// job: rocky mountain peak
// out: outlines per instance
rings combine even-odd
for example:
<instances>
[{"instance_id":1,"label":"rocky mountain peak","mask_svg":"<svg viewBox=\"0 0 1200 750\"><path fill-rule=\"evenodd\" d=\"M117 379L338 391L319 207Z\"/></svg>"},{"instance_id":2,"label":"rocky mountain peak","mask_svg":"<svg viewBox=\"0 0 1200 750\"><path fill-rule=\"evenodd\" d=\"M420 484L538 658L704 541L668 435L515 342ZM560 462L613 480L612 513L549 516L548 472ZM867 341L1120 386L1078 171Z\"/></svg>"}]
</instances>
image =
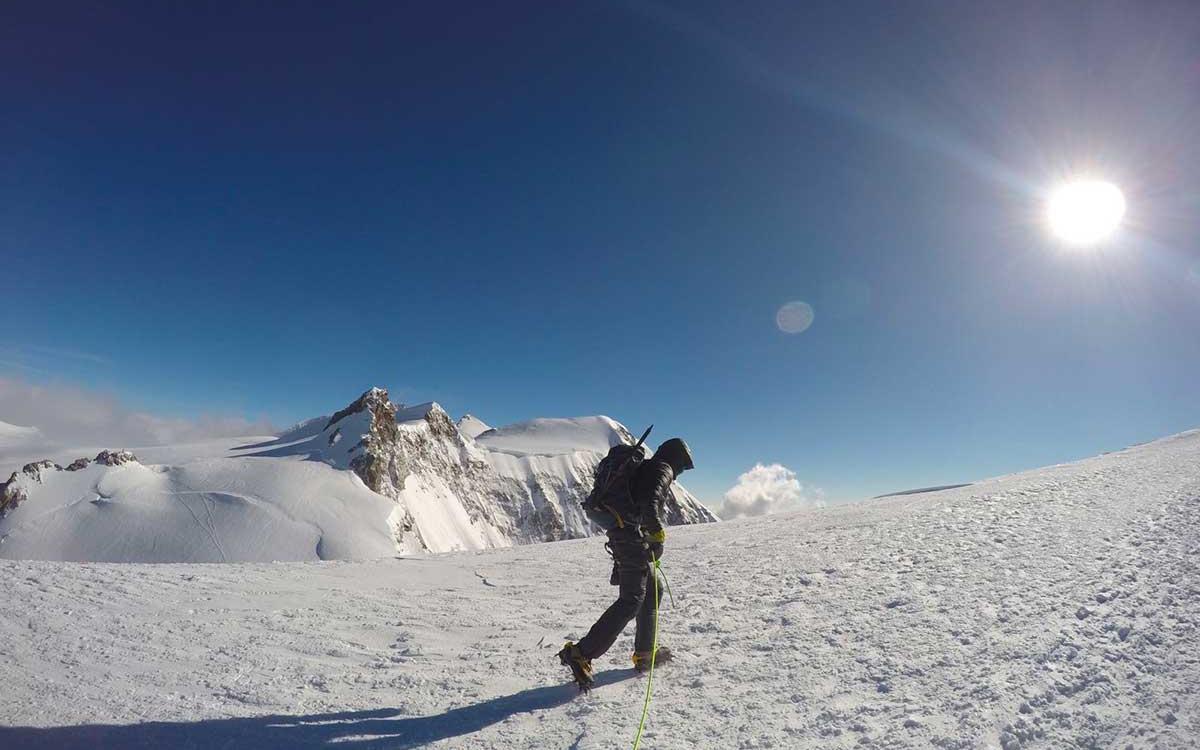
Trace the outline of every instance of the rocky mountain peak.
<instances>
[{"instance_id":1,"label":"rocky mountain peak","mask_svg":"<svg viewBox=\"0 0 1200 750\"><path fill-rule=\"evenodd\" d=\"M7 481L0 485L0 517L15 508L27 499L27 493L18 480L24 475L35 481L42 483L44 472L62 470L61 466L49 460L42 460L25 464L19 472L13 472Z\"/></svg>"},{"instance_id":2,"label":"rocky mountain peak","mask_svg":"<svg viewBox=\"0 0 1200 750\"><path fill-rule=\"evenodd\" d=\"M14 471L7 482L0 484L0 517L2 517L28 498L23 488L17 483L18 473Z\"/></svg>"},{"instance_id":3,"label":"rocky mountain peak","mask_svg":"<svg viewBox=\"0 0 1200 750\"><path fill-rule=\"evenodd\" d=\"M22 476L39 483L44 483L47 472L63 471L64 467L48 459L26 463L19 472L13 472L7 481L0 483L0 517L14 509L27 499L27 492L21 485ZM72 462L69 466L65 467L65 471L77 471L85 468L92 463L111 467L138 461L137 457L129 450L103 450L93 459L82 457Z\"/></svg>"},{"instance_id":4,"label":"rocky mountain peak","mask_svg":"<svg viewBox=\"0 0 1200 750\"><path fill-rule=\"evenodd\" d=\"M121 450L115 451L107 450L103 450L95 457L94 462L101 465L108 466L117 466L138 461L137 457L131 452L127 450Z\"/></svg>"},{"instance_id":5,"label":"rocky mountain peak","mask_svg":"<svg viewBox=\"0 0 1200 750\"><path fill-rule=\"evenodd\" d=\"M35 480L41 482L43 472L53 470L62 470L61 466L49 460L42 460L25 464L20 472L29 476Z\"/></svg>"},{"instance_id":6,"label":"rocky mountain peak","mask_svg":"<svg viewBox=\"0 0 1200 750\"><path fill-rule=\"evenodd\" d=\"M425 420L430 426L431 431L434 435L442 437L454 438L459 436L459 432L457 427L447 412L438 403L432 402L425 416Z\"/></svg>"},{"instance_id":7,"label":"rocky mountain peak","mask_svg":"<svg viewBox=\"0 0 1200 750\"><path fill-rule=\"evenodd\" d=\"M379 387L371 387L345 408L338 411L332 416L326 426L326 430L352 414L369 412L375 420L389 419L394 421L397 407L390 401L388 391Z\"/></svg>"},{"instance_id":8,"label":"rocky mountain peak","mask_svg":"<svg viewBox=\"0 0 1200 750\"><path fill-rule=\"evenodd\" d=\"M367 418L366 429L358 443L351 448L352 457L349 466L372 491L391 497L402 487L408 469L403 455L398 449L399 432L396 421L397 406L391 402L386 389L374 387L364 393L348 406L333 415L326 427L326 431L352 415L361 414Z\"/></svg>"}]
</instances>

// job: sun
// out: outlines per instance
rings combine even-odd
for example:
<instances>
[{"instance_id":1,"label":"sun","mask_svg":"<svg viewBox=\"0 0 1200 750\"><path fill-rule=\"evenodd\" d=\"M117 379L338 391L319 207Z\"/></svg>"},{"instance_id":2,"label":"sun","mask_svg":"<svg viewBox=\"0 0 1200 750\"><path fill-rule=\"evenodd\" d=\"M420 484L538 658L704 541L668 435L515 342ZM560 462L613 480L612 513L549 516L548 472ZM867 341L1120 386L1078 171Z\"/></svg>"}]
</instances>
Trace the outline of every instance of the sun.
<instances>
[{"instance_id":1,"label":"sun","mask_svg":"<svg viewBox=\"0 0 1200 750\"><path fill-rule=\"evenodd\" d=\"M1091 247L1113 234L1119 225L1124 215L1126 207L1124 196L1117 186L1109 182L1097 180L1079 180L1066 183L1054 190L1047 203L1047 215L1052 232L1063 241L1076 247Z\"/></svg>"}]
</instances>

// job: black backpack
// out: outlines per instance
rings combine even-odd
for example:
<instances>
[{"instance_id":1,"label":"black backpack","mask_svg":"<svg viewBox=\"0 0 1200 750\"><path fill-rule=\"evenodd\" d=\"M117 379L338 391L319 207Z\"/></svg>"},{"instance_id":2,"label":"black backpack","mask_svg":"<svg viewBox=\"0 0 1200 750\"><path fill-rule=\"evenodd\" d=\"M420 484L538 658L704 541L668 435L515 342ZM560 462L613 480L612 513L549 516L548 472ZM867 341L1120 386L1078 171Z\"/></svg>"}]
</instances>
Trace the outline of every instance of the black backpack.
<instances>
[{"instance_id":1,"label":"black backpack","mask_svg":"<svg viewBox=\"0 0 1200 750\"><path fill-rule=\"evenodd\" d=\"M635 445L619 444L611 447L607 455L600 461L595 470L593 487L587 498L582 502L582 507L589 519L605 530L637 524L640 520L639 513L632 496L632 483L637 470L645 459L642 445L652 426Z\"/></svg>"}]
</instances>

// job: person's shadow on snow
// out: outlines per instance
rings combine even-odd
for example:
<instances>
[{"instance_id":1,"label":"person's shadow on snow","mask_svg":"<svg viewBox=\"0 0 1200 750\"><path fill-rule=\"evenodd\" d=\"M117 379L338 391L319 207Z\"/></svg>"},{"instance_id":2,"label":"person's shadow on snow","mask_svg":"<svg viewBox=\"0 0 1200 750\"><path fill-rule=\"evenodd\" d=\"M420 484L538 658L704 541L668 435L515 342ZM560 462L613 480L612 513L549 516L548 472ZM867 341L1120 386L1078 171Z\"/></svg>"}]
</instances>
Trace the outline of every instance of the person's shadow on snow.
<instances>
[{"instance_id":1,"label":"person's shadow on snow","mask_svg":"<svg viewBox=\"0 0 1200 750\"><path fill-rule=\"evenodd\" d=\"M124 750L128 748L168 748L172 750L253 748L259 750L334 746L356 750L400 750L419 747L435 741L467 735L515 715L564 705L579 694L574 684L534 688L429 716L397 718L394 710L385 709L298 716L273 715L244 718L202 720L194 722L150 722L126 725L79 725L41 728L0 726L0 748L83 750ZM602 671L596 675L596 687L612 684L636 674L632 669Z\"/></svg>"}]
</instances>

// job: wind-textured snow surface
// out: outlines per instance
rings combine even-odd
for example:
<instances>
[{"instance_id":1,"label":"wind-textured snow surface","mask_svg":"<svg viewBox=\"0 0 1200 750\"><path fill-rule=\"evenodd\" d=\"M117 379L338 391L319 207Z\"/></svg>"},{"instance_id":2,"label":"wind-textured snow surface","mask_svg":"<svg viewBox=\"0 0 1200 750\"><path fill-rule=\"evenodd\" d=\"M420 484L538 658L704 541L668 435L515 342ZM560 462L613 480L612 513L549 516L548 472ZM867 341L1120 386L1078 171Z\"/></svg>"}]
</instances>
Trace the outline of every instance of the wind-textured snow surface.
<instances>
[{"instance_id":1,"label":"wind-textured snow surface","mask_svg":"<svg viewBox=\"0 0 1200 750\"><path fill-rule=\"evenodd\" d=\"M1200 433L1191 433L1099 457L943 491L773 517L670 529L664 562L676 600L663 606L660 640L675 649L676 661L657 670L645 748L1192 748L1200 744L1200 459ZM125 565L0 560L0 654L4 655L0 711L0 748L67 748L615 748L631 744L646 683L629 669L630 633L597 663L600 687L579 697L554 655L566 637L579 637L615 594L600 539L586 539L481 552L357 562L214 565Z\"/></svg>"}]
</instances>

